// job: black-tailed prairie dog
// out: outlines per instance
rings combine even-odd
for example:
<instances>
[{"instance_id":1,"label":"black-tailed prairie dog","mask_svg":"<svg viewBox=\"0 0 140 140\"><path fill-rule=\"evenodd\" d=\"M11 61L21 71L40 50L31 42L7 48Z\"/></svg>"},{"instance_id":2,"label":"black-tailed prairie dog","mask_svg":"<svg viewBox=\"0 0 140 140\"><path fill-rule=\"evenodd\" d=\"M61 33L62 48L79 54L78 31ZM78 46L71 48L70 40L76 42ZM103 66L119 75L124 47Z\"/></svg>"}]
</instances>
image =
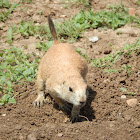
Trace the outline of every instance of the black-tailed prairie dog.
<instances>
[{"instance_id":1,"label":"black-tailed prairie dog","mask_svg":"<svg viewBox=\"0 0 140 140\"><path fill-rule=\"evenodd\" d=\"M79 115L80 109L80 108L84 106L86 102L88 94L86 79L85 80L88 70L87 62L80 56L70 44L62 43L60 43L57 39L56 31L55 30L54 25L50 17L48 15L48 19L50 30L54 39L54 43L53 46L51 46L43 57L40 63L37 78L37 82L38 96L36 100L35 100L33 104L38 107L42 106L45 101L45 88L47 91L53 98L59 106L60 108L65 109L67 108L67 105L65 101L66 101L72 104L73 106L71 113L71 121L73 122L77 121Z\"/></svg>"}]
</instances>

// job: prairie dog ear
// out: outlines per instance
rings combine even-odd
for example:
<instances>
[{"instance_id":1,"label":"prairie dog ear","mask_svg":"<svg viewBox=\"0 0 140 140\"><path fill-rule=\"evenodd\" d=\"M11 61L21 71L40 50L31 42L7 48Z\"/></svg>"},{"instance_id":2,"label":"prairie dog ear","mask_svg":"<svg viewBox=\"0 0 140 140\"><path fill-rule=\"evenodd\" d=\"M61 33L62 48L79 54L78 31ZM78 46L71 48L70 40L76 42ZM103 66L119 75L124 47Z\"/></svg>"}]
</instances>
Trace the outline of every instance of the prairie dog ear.
<instances>
[{"instance_id":1,"label":"prairie dog ear","mask_svg":"<svg viewBox=\"0 0 140 140\"><path fill-rule=\"evenodd\" d=\"M63 86L66 82L67 81L63 81Z\"/></svg>"}]
</instances>

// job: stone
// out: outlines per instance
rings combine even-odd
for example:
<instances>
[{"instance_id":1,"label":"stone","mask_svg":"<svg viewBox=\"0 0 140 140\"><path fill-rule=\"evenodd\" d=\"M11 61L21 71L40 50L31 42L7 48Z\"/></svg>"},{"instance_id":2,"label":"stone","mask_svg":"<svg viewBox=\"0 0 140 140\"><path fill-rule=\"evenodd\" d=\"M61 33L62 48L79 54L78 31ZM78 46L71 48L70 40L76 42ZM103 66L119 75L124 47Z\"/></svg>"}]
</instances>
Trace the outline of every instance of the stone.
<instances>
[{"instance_id":1,"label":"stone","mask_svg":"<svg viewBox=\"0 0 140 140\"><path fill-rule=\"evenodd\" d=\"M62 18L66 17L66 15L60 15L60 18Z\"/></svg>"},{"instance_id":2,"label":"stone","mask_svg":"<svg viewBox=\"0 0 140 140\"><path fill-rule=\"evenodd\" d=\"M15 126L14 126L16 130L21 130L22 129L22 125L18 124Z\"/></svg>"},{"instance_id":3,"label":"stone","mask_svg":"<svg viewBox=\"0 0 140 140\"><path fill-rule=\"evenodd\" d=\"M37 133L33 132L34 133L29 134L27 137L28 140L37 140Z\"/></svg>"},{"instance_id":4,"label":"stone","mask_svg":"<svg viewBox=\"0 0 140 140\"><path fill-rule=\"evenodd\" d=\"M3 117L7 116L5 115L7 114L2 114Z\"/></svg>"},{"instance_id":5,"label":"stone","mask_svg":"<svg viewBox=\"0 0 140 140\"><path fill-rule=\"evenodd\" d=\"M122 99L126 99L126 95L122 95L121 98Z\"/></svg>"},{"instance_id":6,"label":"stone","mask_svg":"<svg viewBox=\"0 0 140 140\"><path fill-rule=\"evenodd\" d=\"M89 41L94 42L96 42L100 39L96 36L91 36L90 38L89 36Z\"/></svg>"},{"instance_id":7,"label":"stone","mask_svg":"<svg viewBox=\"0 0 140 140\"><path fill-rule=\"evenodd\" d=\"M138 104L138 100L136 99L129 99L125 102L127 102L128 106L133 107L134 107Z\"/></svg>"},{"instance_id":8,"label":"stone","mask_svg":"<svg viewBox=\"0 0 140 140\"><path fill-rule=\"evenodd\" d=\"M58 133L57 135L58 137L62 137L64 135L62 133Z\"/></svg>"},{"instance_id":9,"label":"stone","mask_svg":"<svg viewBox=\"0 0 140 140\"><path fill-rule=\"evenodd\" d=\"M69 118L65 118L63 122L65 123L69 121Z\"/></svg>"}]
</instances>

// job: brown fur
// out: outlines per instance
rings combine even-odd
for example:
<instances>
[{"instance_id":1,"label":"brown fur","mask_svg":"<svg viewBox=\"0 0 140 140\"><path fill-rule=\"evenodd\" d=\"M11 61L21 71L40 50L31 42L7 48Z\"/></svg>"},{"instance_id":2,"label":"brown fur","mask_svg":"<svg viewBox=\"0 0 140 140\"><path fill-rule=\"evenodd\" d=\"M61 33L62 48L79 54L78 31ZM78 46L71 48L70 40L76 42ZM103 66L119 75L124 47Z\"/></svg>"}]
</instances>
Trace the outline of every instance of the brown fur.
<instances>
[{"instance_id":1,"label":"brown fur","mask_svg":"<svg viewBox=\"0 0 140 140\"><path fill-rule=\"evenodd\" d=\"M87 64L85 60L73 49L71 45L64 43L59 43L57 39L56 32L52 21L50 17L48 17L49 24L52 35L54 39L54 45L50 47L46 53L43 57L40 63L37 78L37 80L38 96L34 103L35 106L42 106L45 101L44 93L45 87L49 93L55 100L61 108L67 108L67 107L64 101L65 101L69 102L73 104L73 107L71 115L72 122L73 122L78 119L77 118L81 107L85 104L87 97L88 92L87 90L86 77L88 70ZM69 90L69 87L71 87L72 91Z\"/></svg>"}]
</instances>

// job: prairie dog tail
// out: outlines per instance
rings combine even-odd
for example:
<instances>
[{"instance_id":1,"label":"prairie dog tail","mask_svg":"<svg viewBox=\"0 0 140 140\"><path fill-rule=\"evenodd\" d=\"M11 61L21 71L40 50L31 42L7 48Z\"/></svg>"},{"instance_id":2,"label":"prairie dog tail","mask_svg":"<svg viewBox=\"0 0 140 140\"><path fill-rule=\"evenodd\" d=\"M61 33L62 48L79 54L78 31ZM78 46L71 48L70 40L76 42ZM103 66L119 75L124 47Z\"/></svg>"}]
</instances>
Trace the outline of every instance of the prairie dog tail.
<instances>
[{"instance_id":1,"label":"prairie dog tail","mask_svg":"<svg viewBox=\"0 0 140 140\"><path fill-rule=\"evenodd\" d=\"M58 43L58 40L56 32L53 21L52 20L50 16L51 15L48 15L48 19L49 27L51 33L54 39L54 43Z\"/></svg>"}]
</instances>

